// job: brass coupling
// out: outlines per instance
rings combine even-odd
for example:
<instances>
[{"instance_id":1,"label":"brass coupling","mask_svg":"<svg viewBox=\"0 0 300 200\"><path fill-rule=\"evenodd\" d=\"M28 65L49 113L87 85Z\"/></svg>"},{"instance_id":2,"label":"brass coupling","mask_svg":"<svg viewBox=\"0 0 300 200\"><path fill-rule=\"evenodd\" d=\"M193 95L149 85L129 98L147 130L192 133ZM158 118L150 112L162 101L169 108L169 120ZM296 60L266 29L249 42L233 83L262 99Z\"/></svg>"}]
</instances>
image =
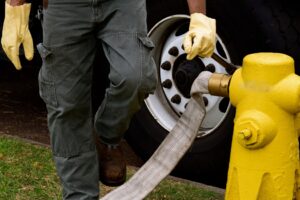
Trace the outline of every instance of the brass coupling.
<instances>
[{"instance_id":1,"label":"brass coupling","mask_svg":"<svg viewBox=\"0 0 300 200\"><path fill-rule=\"evenodd\" d=\"M208 87L209 93L213 95L218 96L228 97L229 95L229 86L231 78L231 76L226 74L223 74L213 73L210 78L208 82Z\"/></svg>"}]
</instances>

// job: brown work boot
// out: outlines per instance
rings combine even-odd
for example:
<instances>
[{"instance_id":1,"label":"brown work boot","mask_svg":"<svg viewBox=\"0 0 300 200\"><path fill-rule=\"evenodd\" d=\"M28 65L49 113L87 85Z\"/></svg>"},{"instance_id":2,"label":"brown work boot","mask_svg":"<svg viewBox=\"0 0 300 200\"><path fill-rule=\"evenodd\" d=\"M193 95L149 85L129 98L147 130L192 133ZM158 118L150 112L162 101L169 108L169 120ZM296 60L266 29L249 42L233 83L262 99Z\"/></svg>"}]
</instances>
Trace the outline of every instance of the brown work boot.
<instances>
[{"instance_id":1,"label":"brown work boot","mask_svg":"<svg viewBox=\"0 0 300 200\"><path fill-rule=\"evenodd\" d=\"M99 171L100 181L104 184L108 186L117 186L121 185L125 182L126 178L126 165L122 150L120 146L121 145L109 145L102 143L98 141L97 143L96 141L99 159Z\"/></svg>"}]
</instances>

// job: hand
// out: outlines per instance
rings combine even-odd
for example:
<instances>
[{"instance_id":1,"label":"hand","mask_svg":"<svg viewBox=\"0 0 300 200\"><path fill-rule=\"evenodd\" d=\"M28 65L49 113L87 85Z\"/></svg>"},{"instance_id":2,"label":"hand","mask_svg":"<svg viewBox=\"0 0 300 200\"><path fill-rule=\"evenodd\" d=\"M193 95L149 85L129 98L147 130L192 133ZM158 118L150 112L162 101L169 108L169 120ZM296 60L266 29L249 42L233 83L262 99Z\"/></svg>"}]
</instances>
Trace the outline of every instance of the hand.
<instances>
[{"instance_id":1,"label":"hand","mask_svg":"<svg viewBox=\"0 0 300 200\"><path fill-rule=\"evenodd\" d=\"M31 4L25 4L17 6L12 6L6 2L5 9L5 16L2 33L1 43L4 51L8 57L12 62L17 70L19 70L22 68L19 57L19 48L21 44L23 45L25 56L27 60L32 60L34 53L32 36L31 35L28 26Z\"/></svg>"},{"instance_id":2,"label":"hand","mask_svg":"<svg viewBox=\"0 0 300 200\"><path fill-rule=\"evenodd\" d=\"M187 54L187 60L191 60L198 55L198 56L203 57L207 57L211 56L215 48L216 40L216 23L215 19L210 18L200 13L194 13L192 14L191 15L191 19L188 33L186 35L183 43L185 51Z\"/></svg>"}]
</instances>

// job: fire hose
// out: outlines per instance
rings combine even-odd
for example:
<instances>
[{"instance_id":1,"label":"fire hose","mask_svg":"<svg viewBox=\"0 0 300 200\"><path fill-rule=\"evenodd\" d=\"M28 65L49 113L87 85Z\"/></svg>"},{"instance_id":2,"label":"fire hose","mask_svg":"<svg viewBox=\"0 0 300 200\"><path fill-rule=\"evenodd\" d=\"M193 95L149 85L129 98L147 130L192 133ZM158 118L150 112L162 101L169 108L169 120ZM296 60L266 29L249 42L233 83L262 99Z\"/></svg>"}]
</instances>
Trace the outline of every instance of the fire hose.
<instances>
[{"instance_id":1,"label":"fire hose","mask_svg":"<svg viewBox=\"0 0 300 200\"><path fill-rule=\"evenodd\" d=\"M191 89L191 98L184 112L174 127L148 161L123 185L101 198L103 200L140 200L144 198L171 172L182 157L192 144L199 131L200 127L205 115L205 106L203 101L202 94L208 93L208 81L212 73L206 71L201 73L194 82Z\"/></svg>"},{"instance_id":2,"label":"fire hose","mask_svg":"<svg viewBox=\"0 0 300 200\"><path fill-rule=\"evenodd\" d=\"M147 196L162 179L168 175L190 146L197 134L205 114L204 105L201 94L208 93L219 96L229 96L231 104L236 107L236 112L226 190L225 199L232 200L254 200L270 199L275 200L300 199L299 185L299 144L300 82L300 77L295 74L294 61L291 57L278 53L257 53L248 55L244 58L242 67L236 70L229 65L223 67L236 71L231 77L225 74L214 74L204 71L194 81L191 90L191 99L184 113L167 137L147 163L125 184L102 199L140 200ZM224 62L217 58L220 63Z\"/></svg>"}]
</instances>

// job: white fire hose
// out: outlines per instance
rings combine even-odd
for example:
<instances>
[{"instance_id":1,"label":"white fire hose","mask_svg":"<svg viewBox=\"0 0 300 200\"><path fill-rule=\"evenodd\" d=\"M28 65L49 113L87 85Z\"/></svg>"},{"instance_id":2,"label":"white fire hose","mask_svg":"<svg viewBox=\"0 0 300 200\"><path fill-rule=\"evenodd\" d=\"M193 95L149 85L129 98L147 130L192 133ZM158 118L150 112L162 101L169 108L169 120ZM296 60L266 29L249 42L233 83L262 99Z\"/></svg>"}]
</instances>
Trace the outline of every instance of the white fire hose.
<instances>
[{"instance_id":1,"label":"white fire hose","mask_svg":"<svg viewBox=\"0 0 300 200\"><path fill-rule=\"evenodd\" d=\"M141 200L147 196L174 168L192 144L198 133L201 124L205 115L205 106L203 101L202 94L208 94L208 81L211 75L211 72L204 71L197 77L192 86L191 91L191 98L187 106L185 111L174 127L151 157L126 183L104 196L101 200Z\"/></svg>"}]
</instances>

